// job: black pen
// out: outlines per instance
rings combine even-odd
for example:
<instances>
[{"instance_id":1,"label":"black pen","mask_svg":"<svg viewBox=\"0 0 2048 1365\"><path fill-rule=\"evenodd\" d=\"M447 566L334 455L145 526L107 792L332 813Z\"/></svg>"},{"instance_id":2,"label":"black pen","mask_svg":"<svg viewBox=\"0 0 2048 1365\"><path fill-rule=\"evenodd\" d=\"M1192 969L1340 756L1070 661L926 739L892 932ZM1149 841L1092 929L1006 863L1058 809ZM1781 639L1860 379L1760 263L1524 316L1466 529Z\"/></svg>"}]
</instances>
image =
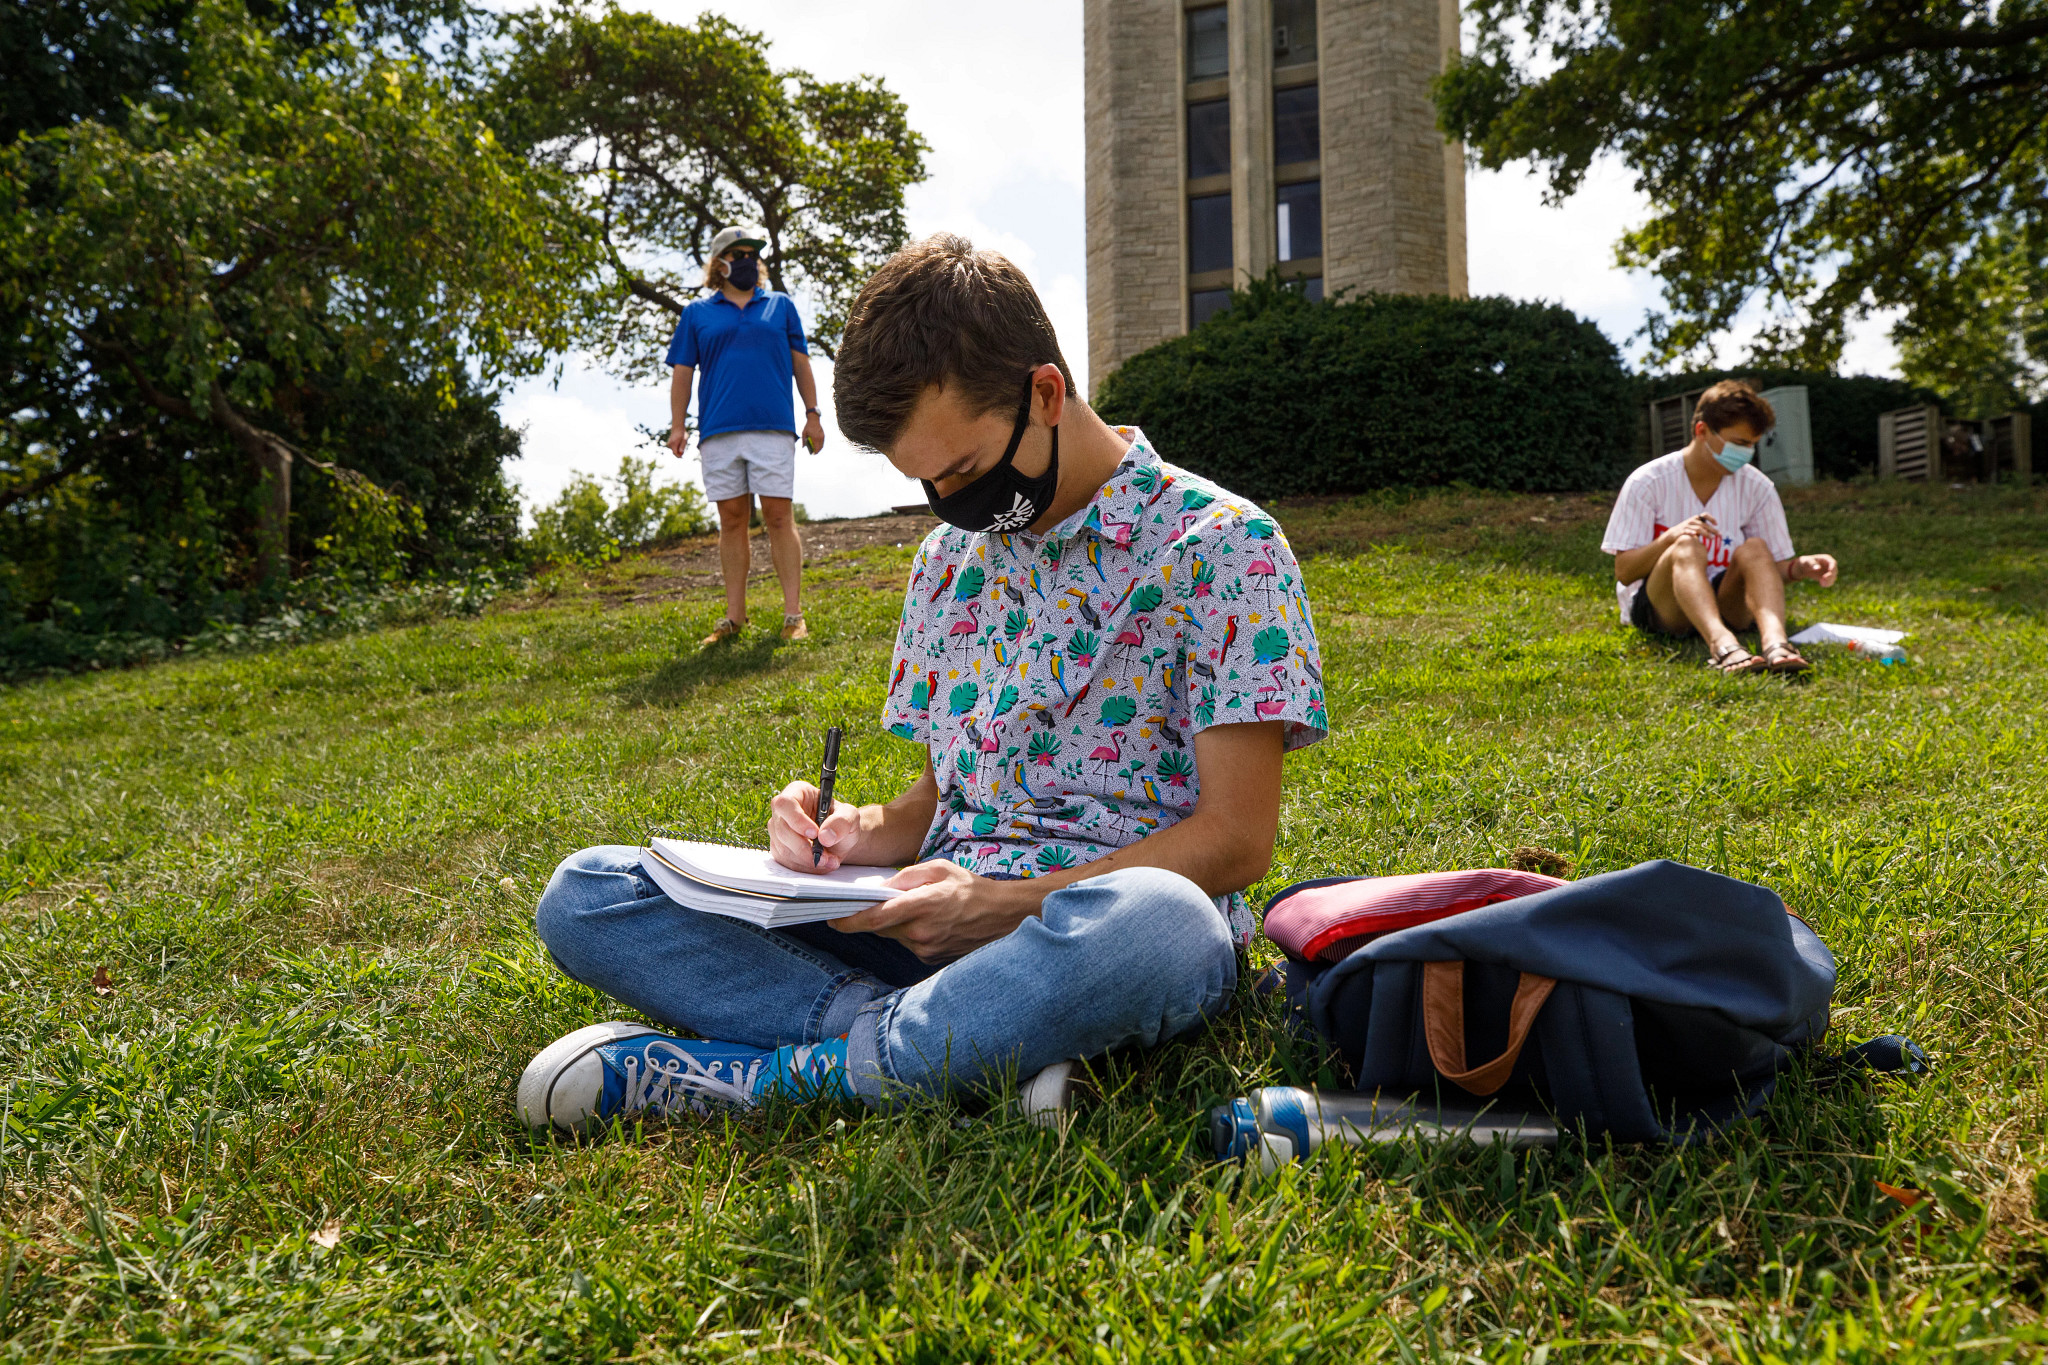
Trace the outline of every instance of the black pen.
<instances>
[{"instance_id":1,"label":"black pen","mask_svg":"<svg viewBox=\"0 0 2048 1365\"><path fill-rule=\"evenodd\" d=\"M842 734L841 729L836 726L828 728L819 787L819 794L814 822L821 828L832 809L836 768ZM814 868L818 865L823 853L822 846L815 837L812 842Z\"/></svg>"}]
</instances>

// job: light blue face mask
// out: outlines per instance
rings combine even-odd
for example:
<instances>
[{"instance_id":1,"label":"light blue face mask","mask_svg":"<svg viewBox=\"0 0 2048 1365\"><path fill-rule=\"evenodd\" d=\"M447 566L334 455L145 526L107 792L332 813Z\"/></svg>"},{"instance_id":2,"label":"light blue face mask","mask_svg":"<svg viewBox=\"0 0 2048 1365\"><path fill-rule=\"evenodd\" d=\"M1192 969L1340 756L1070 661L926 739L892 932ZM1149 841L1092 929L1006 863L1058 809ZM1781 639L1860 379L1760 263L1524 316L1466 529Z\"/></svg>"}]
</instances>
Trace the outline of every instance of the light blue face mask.
<instances>
[{"instance_id":1,"label":"light blue face mask","mask_svg":"<svg viewBox=\"0 0 2048 1365\"><path fill-rule=\"evenodd\" d=\"M1754 458L1755 452L1754 447L1738 445L1731 442L1725 442L1722 450L1714 454L1715 460L1729 473L1735 473Z\"/></svg>"}]
</instances>

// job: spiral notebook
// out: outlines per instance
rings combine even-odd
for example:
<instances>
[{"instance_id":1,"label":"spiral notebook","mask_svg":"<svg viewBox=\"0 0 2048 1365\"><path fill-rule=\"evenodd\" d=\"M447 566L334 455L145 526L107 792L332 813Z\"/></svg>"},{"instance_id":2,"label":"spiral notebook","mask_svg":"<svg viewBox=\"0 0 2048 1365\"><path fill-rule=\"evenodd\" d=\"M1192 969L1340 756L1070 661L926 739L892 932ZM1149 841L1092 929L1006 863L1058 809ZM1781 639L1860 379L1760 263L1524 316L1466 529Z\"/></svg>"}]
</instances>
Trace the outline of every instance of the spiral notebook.
<instances>
[{"instance_id":1,"label":"spiral notebook","mask_svg":"<svg viewBox=\"0 0 2048 1365\"><path fill-rule=\"evenodd\" d=\"M827 873L808 874L780 866L765 849L656 837L646 847L642 866L665 895L688 908L730 916L767 929L846 917L899 893L883 884L900 869L891 867L848 865Z\"/></svg>"}]
</instances>

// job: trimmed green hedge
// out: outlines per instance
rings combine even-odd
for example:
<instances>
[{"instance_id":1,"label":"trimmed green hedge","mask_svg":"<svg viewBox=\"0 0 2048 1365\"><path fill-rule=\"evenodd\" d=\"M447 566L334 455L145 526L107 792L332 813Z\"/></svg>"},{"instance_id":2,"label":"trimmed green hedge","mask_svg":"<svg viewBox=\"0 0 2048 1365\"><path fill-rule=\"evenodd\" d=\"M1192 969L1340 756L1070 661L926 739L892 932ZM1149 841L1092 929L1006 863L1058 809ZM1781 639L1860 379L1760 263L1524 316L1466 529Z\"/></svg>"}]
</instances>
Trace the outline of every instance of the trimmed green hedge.
<instances>
[{"instance_id":1,"label":"trimmed green hedge","mask_svg":"<svg viewBox=\"0 0 2048 1365\"><path fill-rule=\"evenodd\" d=\"M1375 295L1352 301L1312 303L1271 276L1234 295L1231 308L1187 334L1130 358L1097 387L1096 408L1110 422L1141 426L1164 456L1251 498L1350 493L1386 487L1458 484L1515 491L1554 491L1614 487L1634 461L1638 391L1613 344L1594 325L1561 307L1506 299Z\"/></svg>"},{"instance_id":2,"label":"trimmed green hedge","mask_svg":"<svg viewBox=\"0 0 2048 1365\"><path fill-rule=\"evenodd\" d=\"M1807 387L1815 472L1817 478L1847 479L1861 475L1874 475L1878 464L1878 418L1884 412L1924 402L1947 406L1940 394L1899 379L1753 367L1744 369L1706 370L1666 376L1644 376L1639 382L1642 402L1699 390L1723 378L1743 378L1760 390L1799 385ZM1638 448L1638 458L1645 459L1667 452L1646 452Z\"/></svg>"}]
</instances>

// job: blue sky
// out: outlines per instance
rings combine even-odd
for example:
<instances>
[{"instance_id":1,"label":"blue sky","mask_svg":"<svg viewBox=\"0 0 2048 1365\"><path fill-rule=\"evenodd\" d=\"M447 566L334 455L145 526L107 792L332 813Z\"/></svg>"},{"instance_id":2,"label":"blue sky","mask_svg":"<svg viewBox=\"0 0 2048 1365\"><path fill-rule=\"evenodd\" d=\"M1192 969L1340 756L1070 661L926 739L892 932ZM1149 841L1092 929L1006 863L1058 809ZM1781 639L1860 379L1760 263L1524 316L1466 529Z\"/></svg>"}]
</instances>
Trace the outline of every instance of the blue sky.
<instances>
[{"instance_id":1,"label":"blue sky","mask_svg":"<svg viewBox=\"0 0 2048 1365\"><path fill-rule=\"evenodd\" d=\"M1086 388L1081 3L1077 0L938 2L934 0L765 0L751 5L657 2L631 5L683 24L708 8L769 36L773 62L832 78L879 74L907 102L911 122L931 143L930 178L907 195L912 235L952 229L1005 253L1030 275L1045 300L1078 381ZM1613 242L1646 212L1620 168L1600 166L1573 199L1555 209L1542 205L1539 182L1520 169L1468 172L1468 266L1472 293L1556 301L1591 319L1625 348L1657 296L1649 277L1613 266ZM576 472L611 474L625 453L649 454L634 427L666 425L666 386L625 386L572 356L559 383L527 380L507 397L505 417L526 432L525 456L510 468L529 502L551 499ZM819 456L798 455L797 496L813 516L859 515L920 498L879 456L849 451L830 419L830 365L819 366L829 448ZM1896 358L1877 320L1853 330L1843 370L1892 373ZM659 454L667 474L696 482L695 451L681 461ZM1720 348L1728 361L1744 354L1740 334Z\"/></svg>"}]
</instances>

